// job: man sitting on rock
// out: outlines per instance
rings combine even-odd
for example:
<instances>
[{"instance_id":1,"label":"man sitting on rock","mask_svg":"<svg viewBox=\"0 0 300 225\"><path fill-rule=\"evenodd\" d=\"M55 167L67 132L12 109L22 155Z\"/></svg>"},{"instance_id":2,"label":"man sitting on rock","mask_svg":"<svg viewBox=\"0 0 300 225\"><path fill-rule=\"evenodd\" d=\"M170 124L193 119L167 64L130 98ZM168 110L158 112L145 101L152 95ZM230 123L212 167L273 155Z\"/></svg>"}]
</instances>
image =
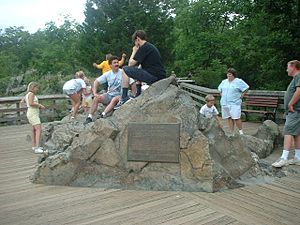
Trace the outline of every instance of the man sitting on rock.
<instances>
[{"instance_id":1,"label":"man sitting on rock","mask_svg":"<svg viewBox=\"0 0 300 225\"><path fill-rule=\"evenodd\" d=\"M112 111L115 105L119 102L121 95L122 69L119 69L119 61L117 56L112 56L109 60L109 64L111 67L113 69L105 73L99 77L94 81L93 88L94 99L88 116L85 122L83 123L86 124L92 122L92 118L95 112L97 111L98 105L100 103L107 105L103 112L101 113L100 117L104 118L107 114L108 113ZM108 83L108 89L106 93L102 94L101 95L97 93L97 89L100 83L101 84L105 84L103 83Z\"/></svg>"},{"instance_id":2,"label":"man sitting on rock","mask_svg":"<svg viewBox=\"0 0 300 225\"><path fill-rule=\"evenodd\" d=\"M128 65L123 68L122 81L122 97L118 105L114 108L116 109L122 105L129 100L128 93L129 82L130 78L132 78L137 81L137 92L135 98L141 94L141 82L144 82L148 84L151 84L166 77L166 73L159 50L152 44L146 41L146 32L142 30L138 30L133 34L132 39L134 45L132 49L132 53ZM139 64L142 68L136 68Z\"/></svg>"}]
</instances>

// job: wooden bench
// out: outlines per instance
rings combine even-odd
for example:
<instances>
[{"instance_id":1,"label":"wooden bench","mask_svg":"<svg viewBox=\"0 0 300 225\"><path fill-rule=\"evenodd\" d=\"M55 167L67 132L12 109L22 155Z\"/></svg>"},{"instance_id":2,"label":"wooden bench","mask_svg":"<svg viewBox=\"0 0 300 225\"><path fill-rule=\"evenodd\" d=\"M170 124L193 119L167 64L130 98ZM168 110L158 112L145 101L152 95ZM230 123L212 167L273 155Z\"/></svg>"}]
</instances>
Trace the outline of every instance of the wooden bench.
<instances>
[{"instance_id":1,"label":"wooden bench","mask_svg":"<svg viewBox=\"0 0 300 225\"><path fill-rule=\"evenodd\" d=\"M279 104L279 100L278 97L270 97L260 96L246 95L245 97L244 95L244 99L243 106L246 107L242 109L242 113L244 113L246 117L246 122L248 119L248 117L250 113L257 114L263 114L263 120L267 120L270 119L274 121L275 121L276 117L276 112Z\"/></svg>"}]
</instances>

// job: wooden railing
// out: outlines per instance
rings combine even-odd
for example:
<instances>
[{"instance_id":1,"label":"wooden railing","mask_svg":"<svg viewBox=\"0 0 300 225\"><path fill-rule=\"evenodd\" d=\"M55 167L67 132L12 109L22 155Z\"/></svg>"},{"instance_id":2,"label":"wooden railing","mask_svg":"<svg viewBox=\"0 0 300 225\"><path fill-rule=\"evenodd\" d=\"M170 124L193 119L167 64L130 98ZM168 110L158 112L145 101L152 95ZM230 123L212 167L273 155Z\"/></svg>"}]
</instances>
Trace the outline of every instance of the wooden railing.
<instances>
[{"instance_id":1,"label":"wooden railing","mask_svg":"<svg viewBox=\"0 0 300 225\"><path fill-rule=\"evenodd\" d=\"M216 99L216 105L219 110L220 108L220 94L218 90L216 89L212 89L199 86L186 83L181 83L180 82L179 87L191 96L198 106L201 107L204 103L205 105L205 96L209 94L212 94ZM284 95L285 91L276 91L256 90L249 90L247 94L255 96L274 97L278 97L279 99L279 103L278 112L275 118L280 120L285 118L284 111L284 107L283 103L284 99Z\"/></svg>"},{"instance_id":2,"label":"wooden railing","mask_svg":"<svg viewBox=\"0 0 300 225\"><path fill-rule=\"evenodd\" d=\"M26 116L26 104L19 104L23 96L15 96L13 97L0 97L0 125L15 124L27 123ZM47 108L40 111L40 116L43 121L52 121L60 118L68 114L70 107L69 97L65 95L58 94L56 95L43 95L37 96L39 100L39 103L43 104Z\"/></svg>"},{"instance_id":3,"label":"wooden railing","mask_svg":"<svg viewBox=\"0 0 300 225\"><path fill-rule=\"evenodd\" d=\"M71 107L70 104L69 97L61 94L55 95L42 95L38 97L40 103L46 106L46 109L40 111L40 116L43 122L53 121L53 120L62 118L68 114ZM20 96L13 97L0 97L0 125L13 124L19 124L27 122L26 115L26 105L20 105L20 100L24 97ZM179 82L179 87L184 91L191 96L198 106L200 107L205 103L205 99L204 99L207 94L211 94L215 96L216 100L216 105L219 110L220 108L219 102L220 98L220 95L217 89L212 89L195 85L189 83ZM284 109L283 105L284 91L273 91L253 90L249 90L249 94L257 96L279 97L279 107L278 112L275 117L278 119L284 119Z\"/></svg>"}]
</instances>

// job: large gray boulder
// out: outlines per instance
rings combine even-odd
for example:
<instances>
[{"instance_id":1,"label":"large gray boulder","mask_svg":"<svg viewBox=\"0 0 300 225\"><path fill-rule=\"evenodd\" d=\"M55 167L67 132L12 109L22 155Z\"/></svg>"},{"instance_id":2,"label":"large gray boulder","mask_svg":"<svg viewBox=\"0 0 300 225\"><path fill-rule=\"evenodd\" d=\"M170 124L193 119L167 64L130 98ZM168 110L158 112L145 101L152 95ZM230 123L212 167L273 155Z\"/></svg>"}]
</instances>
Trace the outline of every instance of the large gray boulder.
<instances>
[{"instance_id":1,"label":"large gray boulder","mask_svg":"<svg viewBox=\"0 0 300 225\"><path fill-rule=\"evenodd\" d=\"M263 123L258 129L256 133L252 136L246 135L242 138L244 142L246 147L248 150L257 154L259 158L265 158L271 154L276 147L278 147L279 142L282 137L279 127L276 123L270 120L267 120L263 122Z\"/></svg>"},{"instance_id":2,"label":"large gray boulder","mask_svg":"<svg viewBox=\"0 0 300 225\"><path fill-rule=\"evenodd\" d=\"M239 135L233 136L227 136L223 130L213 118L209 120L200 116L197 108L190 96L173 84L175 79L171 77L154 84L143 92L141 96L125 104L110 117L98 120L86 126L82 125L84 118L80 117L75 121L68 120L48 125L45 130L44 144L52 153L48 156L41 159L37 169L32 177L32 182L50 184L119 188L154 190L199 191L212 192L239 186L236 180L252 167L255 163L248 148L246 148L243 140ZM163 162L139 162L127 160L128 132L128 126L130 122L145 123L180 123L180 140L179 163Z\"/></svg>"}]
</instances>

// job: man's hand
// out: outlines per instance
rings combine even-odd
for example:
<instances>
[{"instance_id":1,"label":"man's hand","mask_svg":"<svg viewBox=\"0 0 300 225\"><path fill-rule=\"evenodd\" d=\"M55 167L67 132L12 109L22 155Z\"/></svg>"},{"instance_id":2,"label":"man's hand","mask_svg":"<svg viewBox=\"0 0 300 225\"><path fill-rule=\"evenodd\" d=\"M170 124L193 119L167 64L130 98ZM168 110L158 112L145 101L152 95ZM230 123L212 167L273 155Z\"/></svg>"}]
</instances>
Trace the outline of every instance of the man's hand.
<instances>
[{"instance_id":1,"label":"man's hand","mask_svg":"<svg viewBox=\"0 0 300 225\"><path fill-rule=\"evenodd\" d=\"M40 103L38 108L43 109L47 108L43 105L41 104Z\"/></svg>"},{"instance_id":2,"label":"man's hand","mask_svg":"<svg viewBox=\"0 0 300 225\"><path fill-rule=\"evenodd\" d=\"M124 52L122 55L122 58L126 58L126 54Z\"/></svg>"},{"instance_id":3,"label":"man's hand","mask_svg":"<svg viewBox=\"0 0 300 225\"><path fill-rule=\"evenodd\" d=\"M295 112L294 107L293 105L289 103L288 106L288 110L291 112Z\"/></svg>"},{"instance_id":4,"label":"man's hand","mask_svg":"<svg viewBox=\"0 0 300 225\"><path fill-rule=\"evenodd\" d=\"M139 47L135 45L134 45L132 49L132 53L133 51L134 53L137 52L137 51Z\"/></svg>"},{"instance_id":5,"label":"man's hand","mask_svg":"<svg viewBox=\"0 0 300 225\"><path fill-rule=\"evenodd\" d=\"M129 59L128 66L135 66L137 63L138 62L134 60L134 57L139 47L136 45L134 45L132 49L132 51L131 55Z\"/></svg>"},{"instance_id":6,"label":"man's hand","mask_svg":"<svg viewBox=\"0 0 300 225\"><path fill-rule=\"evenodd\" d=\"M102 96L96 93L94 94L94 98L98 99Z\"/></svg>"}]
</instances>

